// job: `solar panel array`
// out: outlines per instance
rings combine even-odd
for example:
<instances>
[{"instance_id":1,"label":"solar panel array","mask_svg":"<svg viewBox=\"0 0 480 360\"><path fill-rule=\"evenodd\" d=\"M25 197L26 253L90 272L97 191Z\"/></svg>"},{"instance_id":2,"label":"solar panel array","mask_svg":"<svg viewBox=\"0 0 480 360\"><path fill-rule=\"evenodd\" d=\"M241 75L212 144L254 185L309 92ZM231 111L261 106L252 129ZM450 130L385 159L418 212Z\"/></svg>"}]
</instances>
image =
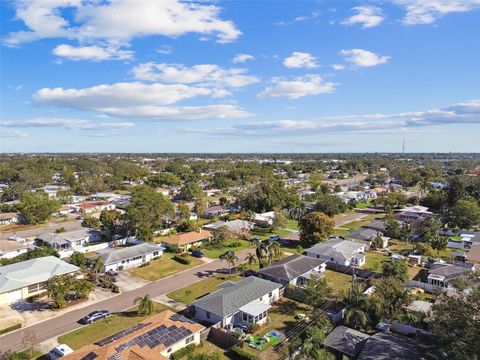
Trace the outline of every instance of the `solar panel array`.
<instances>
[{"instance_id":1,"label":"solar panel array","mask_svg":"<svg viewBox=\"0 0 480 360\"><path fill-rule=\"evenodd\" d=\"M146 326L152 324L150 323L140 323L133 326L119 332L101 340L95 343L98 344L96 345L102 346L106 345L117 340L122 338Z\"/></svg>"},{"instance_id":2,"label":"solar panel array","mask_svg":"<svg viewBox=\"0 0 480 360\"><path fill-rule=\"evenodd\" d=\"M116 349L117 353L110 357L109 360L120 360L122 357L122 352L136 345L142 347L147 346L152 349L162 344L167 348L192 334L192 331L184 327L178 327L174 325L167 327L165 325L161 325L120 345Z\"/></svg>"},{"instance_id":3,"label":"solar panel array","mask_svg":"<svg viewBox=\"0 0 480 360\"><path fill-rule=\"evenodd\" d=\"M94 352L91 352L82 358L80 359L83 360L93 360L98 357L97 356Z\"/></svg>"}]
</instances>

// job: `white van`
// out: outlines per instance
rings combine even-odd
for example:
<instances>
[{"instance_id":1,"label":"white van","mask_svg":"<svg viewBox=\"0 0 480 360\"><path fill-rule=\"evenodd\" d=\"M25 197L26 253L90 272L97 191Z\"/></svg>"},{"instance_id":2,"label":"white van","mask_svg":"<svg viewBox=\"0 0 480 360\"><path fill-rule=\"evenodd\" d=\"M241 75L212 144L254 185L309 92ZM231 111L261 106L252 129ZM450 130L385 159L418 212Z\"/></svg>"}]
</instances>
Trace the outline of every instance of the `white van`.
<instances>
[{"instance_id":1,"label":"white van","mask_svg":"<svg viewBox=\"0 0 480 360\"><path fill-rule=\"evenodd\" d=\"M51 360L57 360L69 354L73 353L73 351L68 345L64 344L60 344L51 350L48 354L48 355Z\"/></svg>"}]
</instances>

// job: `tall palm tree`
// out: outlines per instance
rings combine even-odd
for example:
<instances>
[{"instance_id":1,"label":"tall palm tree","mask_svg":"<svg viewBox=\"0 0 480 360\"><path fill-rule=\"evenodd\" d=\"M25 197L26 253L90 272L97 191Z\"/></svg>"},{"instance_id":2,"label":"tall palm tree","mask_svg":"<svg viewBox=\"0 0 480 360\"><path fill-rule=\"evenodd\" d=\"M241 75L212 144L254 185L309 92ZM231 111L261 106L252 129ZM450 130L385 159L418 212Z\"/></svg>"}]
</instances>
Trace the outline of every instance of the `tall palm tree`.
<instances>
[{"instance_id":1,"label":"tall palm tree","mask_svg":"<svg viewBox=\"0 0 480 360\"><path fill-rule=\"evenodd\" d=\"M99 256L93 260L91 264L91 269L90 276L91 276L93 281L96 282L98 278L98 276L102 269L104 265L100 256Z\"/></svg>"},{"instance_id":2,"label":"tall palm tree","mask_svg":"<svg viewBox=\"0 0 480 360\"><path fill-rule=\"evenodd\" d=\"M356 283L353 279L352 286L347 296L344 300L346 307L344 320L346 324L356 329L360 329L365 327L367 325L368 321L366 314L366 312L368 305L367 300L367 296L363 293L363 289L360 283Z\"/></svg>"},{"instance_id":3,"label":"tall palm tree","mask_svg":"<svg viewBox=\"0 0 480 360\"><path fill-rule=\"evenodd\" d=\"M231 276L231 268L235 266L235 262L238 261L238 257L236 256L234 252L229 251L229 252L226 253L220 256L220 260L225 261L227 262L229 269L229 273Z\"/></svg>"},{"instance_id":4,"label":"tall palm tree","mask_svg":"<svg viewBox=\"0 0 480 360\"><path fill-rule=\"evenodd\" d=\"M280 243L277 241L273 241L272 243L271 241L270 248L274 259L277 260L279 259L282 253L282 251Z\"/></svg>"},{"instance_id":5,"label":"tall palm tree","mask_svg":"<svg viewBox=\"0 0 480 360\"><path fill-rule=\"evenodd\" d=\"M257 242L256 245L256 255L259 261L260 266L262 264L262 260L267 257L269 251L268 250L269 246L268 241L264 241L260 242Z\"/></svg>"},{"instance_id":6,"label":"tall palm tree","mask_svg":"<svg viewBox=\"0 0 480 360\"><path fill-rule=\"evenodd\" d=\"M152 300L149 294L147 294L143 297L138 297L134 300L134 304L137 305L137 314L140 315L150 315L154 313L156 308L155 302Z\"/></svg>"},{"instance_id":7,"label":"tall palm tree","mask_svg":"<svg viewBox=\"0 0 480 360\"><path fill-rule=\"evenodd\" d=\"M252 265L257 262L257 258L256 257L253 253L249 253L246 258L246 260L248 263L250 267L250 269L252 269Z\"/></svg>"}]
</instances>

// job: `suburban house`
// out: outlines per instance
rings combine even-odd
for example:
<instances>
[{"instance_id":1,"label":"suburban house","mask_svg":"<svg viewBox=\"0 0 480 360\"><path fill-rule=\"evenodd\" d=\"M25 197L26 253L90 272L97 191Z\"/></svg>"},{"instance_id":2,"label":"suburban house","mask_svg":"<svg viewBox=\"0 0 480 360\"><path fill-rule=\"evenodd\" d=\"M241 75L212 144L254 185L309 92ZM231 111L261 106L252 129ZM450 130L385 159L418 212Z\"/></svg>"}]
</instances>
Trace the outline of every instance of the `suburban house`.
<instances>
[{"instance_id":1,"label":"suburban house","mask_svg":"<svg viewBox=\"0 0 480 360\"><path fill-rule=\"evenodd\" d=\"M361 228L359 229L350 231L348 235L349 238L356 240L364 241L368 243L370 247L371 245L373 240L379 235L381 236L382 242L382 246L380 247L384 248L388 246L388 242L390 238L385 236L380 232L370 228Z\"/></svg>"},{"instance_id":2,"label":"suburban house","mask_svg":"<svg viewBox=\"0 0 480 360\"><path fill-rule=\"evenodd\" d=\"M227 221L217 221L211 224L205 225L204 228L215 231L220 229L223 227L227 227L231 232L236 233L240 233L243 231L248 231L252 229L255 225L254 223L244 220L243 220L235 219L237 220Z\"/></svg>"},{"instance_id":3,"label":"suburban house","mask_svg":"<svg viewBox=\"0 0 480 360\"><path fill-rule=\"evenodd\" d=\"M280 291L281 285L273 282L252 276L243 279L235 283L230 281L224 283L220 285L220 289L203 297L196 301L191 305L195 311L195 318L212 324L216 324L220 327L225 328L231 327L236 325L263 324L267 321L267 311L271 308L271 304L280 299Z\"/></svg>"},{"instance_id":4,"label":"suburban house","mask_svg":"<svg viewBox=\"0 0 480 360\"><path fill-rule=\"evenodd\" d=\"M18 215L19 214L11 212L13 213L0 213L0 225L7 225L18 222Z\"/></svg>"},{"instance_id":5,"label":"suburban house","mask_svg":"<svg viewBox=\"0 0 480 360\"><path fill-rule=\"evenodd\" d=\"M231 212L230 211L222 206L218 205L214 205L209 207L204 211L203 216L207 218L212 218L217 216L219 217L223 217L229 214Z\"/></svg>"},{"instance_id":6,"label":"suburban house","mask_svg":"<svg viewBox=\"0 0 480 360\"><path fill-rule=\"evenodd\" d=\"M205 230L200 230L198 231L193 231L185 233L177 234L163 238L162 241L164 245L168 247L175 246L182 250L186 251L193 246L201 246L204 242L208 242L213 238L213 234L209 231Z\"/></svg>"},{"instance_id":7,"label":"suburban house","mask_svg":"<svg viewBox=\"0 0 480 360\"><path fill-rule=\"evenodd\" d=\"M448 240L447 247L451 248L460 249L470 249L473 244L473 238L476 236L473 234L461 234L459 235L460 239L456 238L449 237Z\"/></svg>"},{"instance_id":8,"label":"suburban house","mask_svg":"<svg viewBox=\"0 0 480 360\"><path fill-rule=\"evenodd\" d=\"M342 355L348 356L350 358L355 358L359 355L370 336L366 334L356 330L340 325L335 328L331 333L326 336L323 343L325 347L337 355L337 358L342 358Z\"/></svg>"},{"instance_id":9,"label":"suburban house","mask_svg":"<svg viewBox=\"0 0 480 360\"><path fill-rule=\"evenodd\" d=\"M222 190L218 189L207 189L205 190L204 191L205 195L208 196L216 196L221 194L222 192Z\"/></svg>"},{"instance_id":10,"label":"suburban house","mask_svg":"<svg viewBox=\"0 0 480 360\"><path fill-rule=\"evenodd\" d=\"M444 263L434 263L428 273L427 282L432 285L440 287L449 287L450 281L459 278L463 277L468 271L473 271L475 267L471 264L457 265L448 264Z\"/></svg>"},{"instance_id":11,"label":"suburban house","mask_svg":"<svg viewBox=\"0 0 480 360\"><path fill-rule=\"evenodd\" d=\"M406 207L404 208L399 210L395 213L395 217L400 220L403 221L412 221L421 220L431 216L432 212L428 211L428 207L426 207L417 205L415 206Z\"/></svg>"},{"instance_id":12,"label":"suburban house","mask_svg":"<svg viewBox=\"0 0 480 360\"><path fill-rule=\"evenodd\" d=\"M201 333L205 327L169 310L166 310L161 313L153 316L142 322L99 341L93 344L86 345L72 353L61 358L67 360L91 359L100 360L122 359L137 360L151 360L155 359L164 360L168 359L173 353L187 346L192 344L196 345L200 344Z\"/></svg>"},{"instance_id":13,"label":"suburban house","mask_svg":"<svg viewBox=\"0 0 480 360\"><path fill-rule=\"evenodd\" d=\"M113 203L104 201L94 201L90 202L85 202L80 204L72 205L71 207L75 213L88 214L90 214L100 212L104 210L113 210L117 207Z\"/></svg>"},{"instance_id":14,"label":"suburban house","mask_svg":"<svg viewBox=\"0 0 480 360\"><path fill-rule=\"evenodd\" d=\"M46 282L52 277L58 275L75 274L80 270L78 267L68 263L54 256L48 256L24 261L0 267L0 305L13 303L20 300L24 300L32 296L40 294L45 291L44 287Z\"/></svg>"},{"instance_id":15,"label":"suburban house","mask_svg":"<svg viewBox=\"0 0 480 360\"><path fill-rule=\"evenodd\" d=\"M366 259L364 253L368 244L346 240L340 238L334 238L315 245L305 251L306 255L312 257L326 261L342 265L360 267L365 264Z\"/></svg>"},{"instance_id":16,"label":"suburban house","mask_svg":"<svg viewBox=\"0 0 480 360\"><path fill-rule=\"evenodd\" d=\"M263 268L258 271L257 274L264 279L278 283L284 286L291 285L300 286L304 286L312 276L322 277L326 267L326 261L302 255L294 254L269 266Z\"/></svg>"},{"instance_id":17,"label":"suburban house","mask_svg":"<svg viewBox=\"0 0 480 360\"><path fill-rule=\"evenodd\" d=\"M9 240L0 240L0 258L13 258L24 253L25 253L30 250L31 246L28 243L8 239Z\"/></svg>"},{"instance_id":18,"label":"suburban house","mask_svg":"<svg viewBox=\"0 0 480 360\"><path fill-rule=\"evenodd\" d=\"M269 211L271 212L259 213L255 213L253 221L258 225L272 225L275 219L275 212L273 211Z\"/></svg>"},{"instance_id":19,"label":"suburban house","mask_svg":"<svg viewBox=\"0 0 480 360\"><path fill-rule=\"evenodd\" d=\"M157 244L151 243L143 243L134 245L118 249L116 248L108 248L97 251L93 258L100 257L103 265L103 272L120 270L139 266L152 260L155 258L162 257L165 248Z\"/></svg>"},{"instance_id":20,"label":"suburban house","mask_svg":"<svg viewBox=\"0 0 480 360\"><path fill-rule=\"evenodd\" d=\"M37 244L42 245L48 245L54 248L59 251L78 250L85 246L87 243L94 242L101 240L101 234L97 231L87 228L82 228L77 230L60 233L47 233L40 235L36 238Z\"/></svg>"}]
</instances>

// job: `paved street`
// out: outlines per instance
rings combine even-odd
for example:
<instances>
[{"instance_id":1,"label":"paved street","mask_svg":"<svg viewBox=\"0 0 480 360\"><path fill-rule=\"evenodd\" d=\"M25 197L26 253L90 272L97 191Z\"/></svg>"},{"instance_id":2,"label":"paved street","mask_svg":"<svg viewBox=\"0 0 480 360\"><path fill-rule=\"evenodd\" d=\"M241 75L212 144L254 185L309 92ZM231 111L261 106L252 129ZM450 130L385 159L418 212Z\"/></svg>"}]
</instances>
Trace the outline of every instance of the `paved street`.
<instances>
[{"instance_id":1,"label":"paved street","mask_svg":"<svg viewBox=\"0 0 480 360\"><path fill-rule=\"evenodd\" d=\"M226 267L226 263L216 260L211 262L175 275L148 284L140 288L126 292L114 297L81 309L75 310L62 315L0 337L0 349L5 352L6 350L17 351L22 349L22 341L24 336L27 331L33 332L38 343L71 331L81 326L76 321L93 310L97 310L106 309L112 312L116 312L124 310L132 306L135 298L149 294L153 297L156 297L186 286L207 277L214 275L217 271ZM248 249L236 254L240 262L244 261L248 253L253 252L253 249Z\"/></svg>"}]
</instances>

